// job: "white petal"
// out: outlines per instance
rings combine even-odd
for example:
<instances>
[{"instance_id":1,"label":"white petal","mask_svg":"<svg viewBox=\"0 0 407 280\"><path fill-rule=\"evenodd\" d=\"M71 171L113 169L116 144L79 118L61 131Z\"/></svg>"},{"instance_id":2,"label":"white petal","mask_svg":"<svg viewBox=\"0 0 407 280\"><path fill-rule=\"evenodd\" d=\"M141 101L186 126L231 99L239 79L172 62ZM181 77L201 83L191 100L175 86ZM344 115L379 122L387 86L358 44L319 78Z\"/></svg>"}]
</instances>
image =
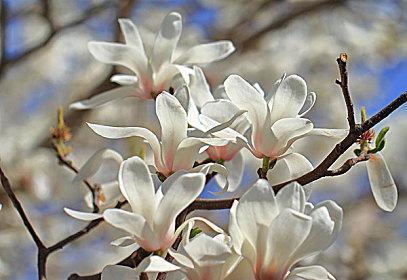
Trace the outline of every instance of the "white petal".
<instances>
[{"instance_id":1,"label":"white petal","mask_svg":"<svg viewBox=\"0 0 407 280\"><path fill-rule=\"evenodd\" d=\"M201 68L195 66L193 67L194 73L194 75L191 75L191 80L188 86L189 86L191 92L191 96L198 107L198 108L202 108L205 103L209 101L213 101L214 99L210 91L210 89L203 72Z\"/></svg>"},{"instance_id":2,"label":"white petal","mask_svg":"<svg viewBox=\"0 0 407 280\"><path fill-rule=\"evenodd\" d=\"M188 87L186 85L182 85L175 90L174 97L178 100L185 111L188 112L191 105L190 99L190 95Z\"/></svg>"},{"instance_id":3,"label":"white petal","mask_svg":"<svg viewBox=\"0 0 407 280\"><path fill-rule=\"evenodd\" d=\"M396 207L398 195L396 186L389 169L383 157L380 152L375 154L371 154L370 158L367 162L367 167L368 175L373 195L378 206L382 209L386 211L393 211Z\"/></svg>"},{"instance_id":4,"label":"white petal","mask_svg":"<svg viewBox=\"0 0 407 280\"><path fill-rule=\"evenodd\" d=\"M326 249L334 242L340 230L342 225L343 211L334 201L326 201L318 205L313 209L309 215L312 217L312 225L311 230L307 237L301 245L291 257L291 262L294 263L306 257L310 256Z\"/></svg>"},{"instance_id":5,"label":"white petal","mask_svg":"<svg viewBox=\"0 0 407 280\"><path fill-rule=\"evenodd\" d=\"M273 99L273 104L271 113L272 115L272 120L276 120L282 118L296 117L304 105L307 95L307 87L305 81L300 77L296 75L291 75L284 79L283 79L276 92Z\"/></svg>"},{"instance_id":6,"label":"white petal","mask_svg":"<svg viewBox=\"0 0 407 280\"><path fill-rule=\"evenodd\" d=\"M147 58L137 49L128 45L120 44L116 43L100 42L88 42L88 48L91 54L98 60L103 63L123 66L131 70L135 73L143 77L147 68Z\"/></svg>"},{"instance_id":7,"label":"white petal","mask_svg":"<svg viewBox=\"0 0 407 280\"><path fill-rule=\"evenodd\" d=\"M92 109L103 105L109 102L129 96L138 90L135 87L131 86L121 86L105 92L99 94L87 99L72 103L69 107L70 109L79 110Z\"/></svg>"},{"instance_id":8,"label":"white petal","mask_svg":"<svg viewBox=\"0 0 407 280\"><path fill-rule=\"evenodd\" d=\"M226 185L225 178L228 182L229 188L228 187L228 192L234 192L239 188L242 178L243 178L244 166L243 158L242 153L237 153L233 158L232 160L228 161L225 162L224 165L228 171L228 175L227 177L221 176L223 175L216 175L215 177L219 185L222 186Z\"/></svg>"},{"instance_id":9,"label":"white petal","mask_svg":"<svg viewBox=\"0 0 407 280\"><path fill-rule=\"evenodd\" d=\"M230 55L235 49L232 42L224 40L225 41L220 41L197 45L191 48L185 52L179 57L175 61L176 63L181 64L199 64L208 63L220 60Z\"/></svg>"},{"instance_id":10,"label":"white petal","mask_svg":"<svg viewBox=\"0 0 407 280\"><path fill-rule=\"evenodd\" d=\"M152 51L151 62L154 72L157 72L161 66L165 63L171 63L172 55L176 47L180 37L182 30L182 18L180 14L174 12L170 12L162 21L160 30L157 35L155 39L154 46Z\"/></svg>"},{"instance_id":11,"label":"white petal","mask_svg":"<svg viewBox=\"0 0 407 280\"><path fill-rule=\"evenodd\" d=\"M211 266L219 264L224 263L227 257L231 255L231 251L227 245L205 234L200 234L187 244L184 247L185 252L187 253L197 266L202 267L207 266Z\"/></svg>"},{"instance_id":12,"label":"white petal","mask_svg":"<svg viewBox=\"0 0 407 280\"><path fill-rule=\"evenodd\" d=\"M232 239L232 244L236 252L240 255L241 255L241 248L243 244L244 238L244 237L239 227L236 214L237 207L239 203L236 199L231 206L230 210L229 221L228 230L230 235Z\"/></svg>"},{"instance_id":13,"label":"white petal","mask_svg":"<svg viewBox=\"0 0 407 280\"><path fill-rule=\"evenodd\" d=\"M145 56L144 46L137 28L130 19L128 19L122 18L118 20L120 25L121 30L123 34L126 44L136 48L139 52Z\"/></svg>"},{"instance_id":14,"label":"white petal","mask_svg":"<svg viewBox=\"0 0 407 280\"><path fill-rule=\"evenodd\" d=\"M313 170L313 166L303 155L296 153L292 153L279 157L274 167L268 171L267 176L268 179L271 184L274 185L298 178L312 170ZM311 188L311 186L306 185Z\"/></svg>"},{"instance_id":15,"label":"white petal","mask_svg":"<svg viewBox=\"0 0 407 280\"><path fill-rule=\"evenodd\" d=\"M313 128L307 135L323 136L335 139L340 139L345 138L349 131L348 129L337 129L319 128Z\"/></svg>"},{"instance_id":16,"label":"white petal","mask_svg":"<svg viewBox=\"0 0 407 280\"><path fill-rule=\"evenodd\" d=\"M156 210L155 199L155 192L154 185L147 166L141 158L135 156L126 160L121 164L119 172L119 186L123 195L128 201L134 213L137 213L143 216L146 220L152 224L154 214Z\"/></svg>"},{"instance_id":17,"label":"white petal","mask_svg":"<svg viewBox=\"0 0 407 280\"><path fill-rule=\"evenodd\" d=\"M285 118L277 121L273 124L271 128L278 141L279 146L284 147L291 143L292 143L292 139L295 139L304 135L309 132L313 129L313 125L311 121L307 119L299 118Z\"/></svg>"},{"instance_id":18,"label":"white petal","mask_svg":"<svg viewBox=\"0 0 407 280\"><path fill-rule=\"evenodd\" d=\"M175 260L177 262L181 265L187 268L194 268L194 264L191 259L190 259L182 254L179 253L175 251L170 248L169 251L169 253Z\"/></svg>"},{"instance_id":19,"label":"white petal","mask_svg":"<svg viewBox=\"0 0 407 280\"><path fill-rule=\"evenodd\" d=\"M335 280L335 278L324 268L320 266L310 266L306 267L298 267L291 271L289 275L286 279L287 280Z\"/></svg>"},{"instance_id":20,"label":"white petal","mask_svg":"<svg viewBox=\"0 0 407 280\"><path fill-rule=\"evenodd\" d=\"M124 86L137 85L138 80L137 76L120 74L115 74L117 75L113 75L110 79L110 81L118 84Z\"/></svg>"},{"instance_id":21,"label":"white petal","mask_svg":"<svg viewBox=\"0 0 407 280\"><path fill-rule=\"evenodd\" d=\"M275 200L275 196L273 190L268 182L263 179L259 179L246 193L242 195L236 210L236 216L239 227L254 248L257 246L257 239L260 226L268 227L272 221L278 214L278 208Z\"/></svg>"},{"instance_id":22,"label":"white petal","mask_svg":"<svg viewBox=\"0 0 407 280\"><path fill-rule=\"evenodd\" d=\"M136 269L136 271L140 273L143 272L147 273L160 272L166 272L175 271L179 269L181 269L177 266L172 264L161 257L153 255L148 257L144 259L143 260Z\"/></svg>"},{"instance_id":23,"label":"white petal","mask_svg":"<svg viewBox=\"0 0 407 280\"><path fill-rule=\"evenodd\" d=\"M303 190L301 185L296 182L292 182L284 187L277 193L276 198L277 203L279 207L280 211L282 211L287 208L288 208L301 212L305 211L304 210L306 200L304 190Z\"/></svg>"},{"instance_id":24,"label":"white petal","mask_svg":"<svg viewBox=\"0 0 407 280\"><path fill-rule=\"evenodd\" d=\"M300 117L304 116L305 114L309 112L309 111L314 105L316 101L316 96L315 92L310 92L309 94L308 92L303 108L302 107L301 112L299 114Z\"/></svg>"},{"instance_id":25,"label":"white petal","mask_svg":"<svg viewBox=\"0 0 407 280\"><path fill-rule=\"evenodd\" d=\"M171 170L173 163L174 159L178 146L183 139L187 137L187 115L185 111L178 100L173 96L166 92L163 92L157 97L156 102L156 111L161 127L162 156L167 168Z\"/></svg>"},{"instance_id":26,"label":"white petal","mask_svg":"<svg viewBox=\"0 0 407 280\"><path fill-rule=\"evenodd\" d=\"M139 277L134 269L128 267L117 265L108 265L103 269L101 277L102 280L115 280L119 279L122 280L139 280Z\"/></svg>"},{"instance_id":27,"label":"white petal","mask_svg":"<svg viewBox=\"0 0 407 280\"><path fill-rule=\"evenodd\" d=\"M134 244L135 241L134 240L131 236L124 236L126 237L122 237L115 240L110 243L111 245L121 247L126 247Z\"/></svg>"},{"instance_id":28,"label":"white petal","mask_svg":"<svg viewBox=\"0 0 407 280\"><path fill-rule=\"evenodd\" d=\"M163 198L157 208L156 216L154 222L154 228L158 235L159 236L164 237L167 233L171 226L174 226L176 216L198 197L204 188L205 180L205 176L202 174L184 174L175 180L171 187L169 187Z\"/></svg>"},{"instance_id":29,"label":"white petal","mask_svg":"<svg viewBox=\"0 0 407 280\"><path fill-rule=\"evenodd\" d=\"M228 175L228 171L225 166L222 165L217 163L210 163L206 164L200 165L190 170L190 172L199 172L206 175L215 172L225 177L229 176ZM228 181L225 181L225 185L219 185L221 189L221 191L217 192L211 192L212 194L219 195L225 193L228 189L229 188Z\"/></svg>"},{"instance_id":30,"label":"white petal","mask_svg":"<svg viewBox=\"0 0 407 280\"><path fill-rule=\"evenodd\" d=\"M77 211L68 208L64 208L64 211L69 215L74 218L85 221L90 221L98 219L102 217L102 214Z\"/></svg>"},{"instance_id":31,"label":"white petal","mask_svg":"<svg viewBox=\"0 0 407 280\"><path fill-rule=\"evenodd\" d=\"M256 139L262 132L266 120L267 114L267 105L261 94L247 82L244 79L237 75L231 75L224 81L225 90L228 96L232 102L242 110L246 110L248 119L253 124L252 138Z\"/></svg>"},{"instance_id":32,"label":"white petal","mask_svg":"<svg viewBox=\"0 0 407 280\"><path fill-rule=\"evenodd\" d=\"M155 161L157 166L156 167L160 169L162 167L161 154L161 147L156 135L148 129L141 127L116 127L106 126L95 124L87 123L90 128L97 134L103 137L111 139L116 139L132 137L140 137L146 140L150 146L153 151Z\"/></svg>"},{"instance_id":33,"label":"white petal","mask_svg":"<svg viewBox=\"0 0 407 280\"><path fill-rule=\"evenodd\" d=\"M120 165L123 160L123 159L121 155L115 151L114 150L106 149L101 149L91 156L84 165L79 171L75 177L73 181L78 182L86 179L94 175L100 168L103 162L108 159L111 159L115 161Z\"/></svg>"},{"instance_id":34,"label":"white petal","mask_svg":"<svg viewBox=\"0 0 407 280\"><path fill-rule=\"evenodd\" d=\"M103 212L103 217L105 221L113 226L118 228L124 230L133 236L137 244L144 249L148 251L154 251L160 248L155 234L147 222L144 217L139 214L126 211L119 209L108 209Z\"/></svg>"},{"instance_id":35,"label":"white petal","mask_svg":"<svg viewBox=\"0 0 407 280\"><path fill-rule=\"evenodd\" d=\"M302 243L309 234L312 224L312 218L294 210L290 209L285 209L273 220L268 233L268 239L266 244L266 254L264 262L263 269L267 271L268 268L273 267L277 268L281 274L280 277L284 275L286 268L287 270L292 263L287 263L289 257Z\"/></svg>"}]
</instances>

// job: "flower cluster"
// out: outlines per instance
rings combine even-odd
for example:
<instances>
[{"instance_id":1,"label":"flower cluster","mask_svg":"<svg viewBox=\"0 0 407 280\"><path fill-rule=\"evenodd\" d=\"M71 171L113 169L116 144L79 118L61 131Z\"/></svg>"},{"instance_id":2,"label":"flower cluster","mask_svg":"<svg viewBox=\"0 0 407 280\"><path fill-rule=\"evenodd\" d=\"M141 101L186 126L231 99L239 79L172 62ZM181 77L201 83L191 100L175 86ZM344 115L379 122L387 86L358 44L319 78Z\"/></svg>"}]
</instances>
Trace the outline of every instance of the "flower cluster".
<instances>
[{"instance_id":1,"label":"flower cluster","mask_svg":"<svg viewBox=\"0 0 407 280\"><path fill-rule=\"evenodd\" d=\"M301 266L301 260L325 250L334 242L342 224L342 210L334 201L325 201L315 205L308 202L311 186L302 186L295 182L286 185L276 195L271 185L296 179L314 168L303 155L293 151L293 144L305 137L318 136L340 139L346 136L347 130L316 128L305 116L315 103L316 94L308 91L305 80L297 75L282 76L267 93L257 84L252 85L238 75L230 75L219 88L211 91L202 69L197 66L225 58L235 50L230 41L222 41L194 46L178 56L173 55L182 31L182 16L173 12L166 16L156 37L152 50L146 51L136 26L129 19L121 19L119 23L125 39L125 44L98 42L89 43L89 51L100 62L127 67L135 75L115 75L110 79L121 86L84 101L72 104L71 108L82 109L94 108L118 98L135 96L140 104L148 100L155 106L145 106L146 114L158 119L160 128L153 130L136 123L134 127L116 127L88 123L89 127L98 135L111 139L138 137L148 144L152 157L152 162L136 156L124 159L117 152L110 150L99 150L81 169L76 179L83 180L95 174L105 159L113 159L120 165L117 179L102 185L95 200L104 212L88 213L65 209L73 217L84 220L103 219L112 226L125 231L127 235L111 243L123 247L134 243L151 254L134 269L109 264L103 271L101 279L138 279L141 272L153 277L159 272L168 272L167 279L333 279L332 275L322 266ZM249 151L248 155L264 161L259 170L260 177L231 207L228 227L225 231L203 217L190 217L181 223L176 223L176 218L203 193L209 174L214 174L221 189L220 193L237 191L241 184L244 166L243 148ZM380 207L389 211L394 209L397 199L397 190L380 153L371 153L368 168L374 196ZM116 202L125 199L129 204L131 211L113 208ZM173 245L179 236L181 240L179 247ZM168 254L174 259L173 264L167 261Z\"/></svg>"}]
</instances>

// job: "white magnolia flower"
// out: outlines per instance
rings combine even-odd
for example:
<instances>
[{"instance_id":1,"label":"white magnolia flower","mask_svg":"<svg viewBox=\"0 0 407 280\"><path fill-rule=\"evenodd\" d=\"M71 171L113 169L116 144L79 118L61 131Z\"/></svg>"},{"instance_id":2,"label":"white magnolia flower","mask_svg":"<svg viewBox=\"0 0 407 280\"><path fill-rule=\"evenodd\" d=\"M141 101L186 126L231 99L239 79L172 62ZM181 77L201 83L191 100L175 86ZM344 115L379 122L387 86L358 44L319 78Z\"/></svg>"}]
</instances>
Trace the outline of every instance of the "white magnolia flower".
<instances>
[{"instance_id":1,"label":"white magnolia flower","mask_svg":"<svg viewBox=\"0 0 407 280\"><path fill-rule=\"evenodd\" d=\"M93 205L93 201L102 210L111 207L124 198L122 197L117 179L105 183L99 184L95 190L95 202L91 192L87 193L84 198L86 204L90 209ZM96 174L106 160L112 160L119 165L124 161L121 155L115 151L110 149L101 149L92 155L86 162L75 177L73 181L78 182L85 180ZM101 218L103 214L97 213L92 213L77 211L68 208L64 208L64 211L69 215L75 218L88 221Z\"/></svg>"},{"instance_id":2,"label":"white magnolia flower","mask_svg":"<svg viewBox=\"0 0 407 280\"><path fill-rule=\"evenodd\" d=\"M239 187L243 174L244 164L242 155L240 151L245 145L246 140L244 135L249 128L250 124L245 117L240 114L246 111L241 110L228 99L226 95L221 95L222 89L220 88L212 94L203 72L199 67L193 66L194 74L190 76L190 82L188 86L190 94L190 104L188 108L188 123L193 127L203 132L209 131L223 123L228 125L225 129L212 133L213 137L218 137L224 139L234 139L225 145L219 146L212 145L206 151L210 159L216 162L222 162L224 166L229 170L227 180L229 186L228 191L233 192ZM225 185L225 181L223 175L218 175L215 177L220 185Z\"/></svg>"},{"instance_id":3,"label":"white magnolia flower","mask_svg":"<svg viewBox=\"0 0 407 280\"><path fill-rule=\"evenodd\" d=\"M119 209L108 209L104 211L103 216L106 222L129 233L130 237L124 238L127 240L131 239L141 247L146 250L152 252L158 251L165 253L175 240L177 236L188 223L192 220L199 220L207 223L218 231L222 231L209 222L202 218L197 217L189 219L175 231L175 220L178 214L199 196L203 189L205 184L205 175L201 173L191 173L179 172L167 178L155 193L153 182L147 166L141 158L137 157L133 157L124 161L120 167L119 176L119 182L120 190L131 206L132 212ZM125 239L121 238L120 242Z\"/></svg>"},{"instance_id":4,"label":"white magnolia flower","mask_svg":"<svg viewBox=\"0 0 407 280\"><path fill-rule=\"evenodd\" d=\"M398 196L397 188L394 181L389 169L383 156L380 152L374 154L370 154L370 157L366 164L367 168L368 176L370 183L372 192L375 200L378 206L382 209L386 211L393 211L396 207Z\"/></svg>"},{"instance_id":5,"label":"white magnolia flower","mask_svg":"<svg viewBox=\"0 0 407 280\"><path fill-rule=\"evenodd\" d=\"M171 85L174 78L177 74L181 74L183 78L188 79L188 74L192 71L186 65L210 63L224 58L231 54L234 50L233 44L229 41L221 41L193 46L177 57L173 56L179 40L182 30L182 18L180 14L172 12L165 17L161 25L161 28L156 37L153 48L148 56L145 50L137 28L129 19L120 19L119 23L125 39L125 44L102 42L90 42L88 46L90 53L98 60L104 63L123 66L132 71L135 75L116 75L112 76L111 81L120 84L121 86L112 90L105 92L90 99L77 102L71 105L71 108L80 109L87 109L96 107L118 98L122 98L128 96L136 96L142 99L154 99L164 90L168 90Z\"/></svg>"},{"instance_id":6,"label":"white magnolia flower","mask_svg":"<svg viewBox=\"0 0 407 280\"><path fill-rule=\"evenodd\" d=\"M249 138L248 147L255 157L261 158L267 157L272 160L277 159L288 151L293 143L297 140L312 134L340 138L346 135L346 131L339 129L314 129L313 125L311 121L301 117L311 109L315 102L316 95L313 92L307 93L307 87L305 81L300 77L296 75L281 78L275 85L272 92L267 94L256 84L255 88L238 75L231 75L225 80L224 84L226 93L230 99L239 109L247 111L247 118L251 124L251 135Z\"/></svg>"},{"instance_id":7,"label":"white magnolia flower","mask_svg":"<svg viewBox=\"0 0 407 280\"><path fill-rule=\"evenodd\" d=\"M161 129L160 141L155 134L146 128L140 127L112 127L93 124L89 124L90 128L96 133L104 137L114 139L130 137L136 136L145 139L150 146L154 155L155 169L166 177L180 170L191 170L199 154L201 153L211 145L217 145L219 146L227 144L231 139L223 139L210 137L209 133L200 137L188 137L188 131L187 114L178 99L167 92L164 92L156 98L156 113L160 123ZM204 169L208 172L212 169L217 172L225 174L227 173L226 169L221 165L209 164L211 165L199 166L194 171L200 171Z\"/></svg>"},{"instance_id":8,"label":"white magnolia flower","mask_svg":"<svg viewBox=\"0 0 407 280\"><path fill-rule=\"evenodd\" d=\"M142 260L140 264L134 269L128 267L117 265L109 265L104 268L102 272L101 279L104 280L140 280L139 274L143 272L146 273L149 278L159 272L166 272L175 271L180 268L168 262L162 258L158 256L153 255L146 258Z\"/></svg>"},{"instance_id":9,"label":"white magnolia flower","mask_svg":"<svg viewBox=\"0 0 407 280\"><path fill-rule=\"evenodd\" d=\"M233 247L238 254L242 255L243 259L232 273L229 279L334 279L324 268L316 266L297 268L290 271L291 267L303 258L316 254L330 246L336 238L342 224L342 209L332 201L325 201L315 206L307 202L303 187L296 183L288 185L275 195L271 186L266 180L260 179L241 197L240 201L235 201L230 211L229 233L232 239ZM318 277L311 277L311 275L321 275Z\"/></svg>"},{"instance_id":10,"label":"white magnolia flower","mask_svg":"<svg viewBox=\"0 0 407 280\"><path fill-rule=\"evenodd\" d=\"M181 243L180 247L177 252L170 250L170 254L175 260L175 264L180 267L180 270L169 274L166 279L173 280L206 280L204 279L219 280L224 279L225 275L227 272L227 263L232 254L230 247L222 240L223 235L218 235L215 237L211 237L205 233L201 233L193 238L192 240L185 240L187 244ZM188 235L186 239L190 239Z\"/></svg>"}]
</instances>

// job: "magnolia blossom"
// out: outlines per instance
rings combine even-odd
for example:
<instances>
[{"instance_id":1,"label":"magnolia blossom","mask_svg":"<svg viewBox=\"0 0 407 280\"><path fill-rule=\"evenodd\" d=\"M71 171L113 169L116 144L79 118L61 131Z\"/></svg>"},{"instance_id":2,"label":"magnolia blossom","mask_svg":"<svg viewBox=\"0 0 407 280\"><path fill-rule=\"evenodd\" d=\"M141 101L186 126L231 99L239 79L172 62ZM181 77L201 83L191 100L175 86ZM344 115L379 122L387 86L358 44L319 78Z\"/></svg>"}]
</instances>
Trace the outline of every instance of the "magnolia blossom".
<instances>
[{"instance_id":1,"label":"magnolia blossom","mask_svg":"<svg viewBox=\"0 0 407 280\"><path fill-rule=\"evenodd\" d=\"M212 145L206 151L210 159L216 162L222 162L229 171L227 179L229 186L228 191L233 192L239 187L242 178L244 165L243 161L243 157L240 151L245 145L246 139L244 135L251 125L241 113L246 111L241 110L228 99L221 86L212 94L203 72L199 67L193 66L194 74L190 76L190 83L188 84L190 95L190 100L188 110L188 123L193 127L203 132L209 131L223 123L229 123L225 129L216 131L211 135L224 139L236 139L236 141L229 141L226 145L218 146ZM220 185L225 185L224 177L217 175L216 178Z\"/></svg>"},{"instance_id":2,"label":"magnolia blossom","mask_svg":"<svg viewBox=\"0 0 407 280\"><path fill-rule=\"evenodd\" d=\"M91 208L94 202L101 210L111 207L123 198L119 189L119 185L117 179L104 183L98 184L97 188L94 191L94 195L90 192L87 193L84 198L87 206ZM85 180L96 174L106 160L112 160L120 166L123 160L122 156L114 150L108 149L101 149L92 155L86 162L75 177L73 181L78 182ZM81 220L94 220L102 217L102 214L98 213L90 213L73 210L65 207L64 210L68 215Z\"/></svg>"},{"instance_id":3,"label":"magnolia blossom","mask_svg":"<svg viewBox=\"0 0 407 280\"><path fill-rule=\"evenodd\" d=\"M179 170L190 170L200 153L207 149L209 145L225 145L234 139L223 139L200 135L203 137L188 137L188 131L187 114L179 100L168 92L164 92L156 98L156 113L160 123L161 129L161 137L160 141L154 133L147 129L142 127L112 127L93 124L89 124L92 130L103 137L116 139L136 136L144 138L151 148L154 154L155 170L159 172L166 177ZM211 164L210 166L217 169L216 172L220 172L226 175L226 169L222 166ZM208 166L200 166L198 171Z\"/></svg>"},{"instance_id":4,"label":"magnolia blossom","mask_svg":"<svg viewBox=\"0 0 407 280\"><path fill-rule=\"evenodd\" d=\"M123 280L140 280L139 274L143 272L147 274L150 278L159 272L167 272L174 271L179 269L178 267L168 262L162 258L158 256L149 256L141 261L141 263L134 269L128 267L116 265L109 265L104 268L102 272L101 279L104 280L114 280L118 279Z\"/></svg>"},{"instance_id":5,"label":"magnolia blossom","mask_svg":"<svg viewBox=\"0 0 407 280\"><path fill-rule=\"evenodd\" d=\"M108 209L104 211L103 218L110 224L127 232L130 236L119 241L132 240L145 250L152 252L159 251L165 253L175 240L177 236L189 221L187 221L175 231L175 220L178 214L197 198L204 188L205 180L204 174L179 172L166 179L156 193L153 182L147 166L141 158L137 157L133 157L123 161L119 173L119 182L120 190L131 206L132 212L119 209ZM191 218L205 221L207 220L201 218Z\"/></svg>"},{"instance_id":6,"label":"magnolia blossom","mask_svg":"<svg viewBox=\"0 0 407 280\"><path fill-rule=\"evenodd\" d=\"M202 280L209 279L214 280L219 279L224 279L227 273L228 261L232 255L232 252L230 248L223 240L223 235L221 234L215 237L211 237L205 233L201 233L190 240L188 235L185 244L181 243L180 247L177 252L170 250L170 254L174 259L176 265L180 267L180 270L170 273L166 278L170 280Z\"/></svg>"},{"instance_id":7,"label":"magnolia blossom","mask_svg":"<svg viewBox=\"0 0 407 280\"><path fill-rule=\"evenodd\" d=\"M342 209L332 201L325 201L315 206L307 202L305 192L299 184L295 183L285 186L276 196L267 180L260 179L241 197L240 201L235 201L230 211L229 233L232 239L233 249L244 258L231 274L231 279L334 279L323 267L315 266L296 268L291 270L292 266L302 259L315 254L329 247L336 238L342 224Z\"/></svg>"},{"instance_id":8,"label":"magnolia blossom","mask_svg":"<svg viewBox=\"0 0 407 280\"><path fill-rule=\"evenodd\" d=\"M111 81L117 83L121 86L112 90L105 92L90 99L71 104L71 108L80 109L87 109L99 106L112 100L129 96L136 96L142 99L154 99L164 90L168 90L174 79L179 73L184 79L188 79L188 74L192 72L186 65L208 63L222 59L231 54L234 50L233 44L229 41L221 41L193 46L177 57L174 57L174 50L176 49L182 30L182 18L180 14L173 12L167 15L162 22L160 30L155 39L154 45L148 56L136 26L128 19L119 19L119 24L125 40L125 44L102 42L89 42L88 47L90 52L98 61L108 64L124 66L134 73L134 75L116 75L112 76Z\"/></svg>"},{"instance_id":9,"label":"magnolia blossom","mask_svg":"<svg viewBox=\"0 0 407 280\"><path fill-rule=\"evenodd\" d=\"M378 206L382 209L386 211L393 211L396 207L398 196L397 188L394 181L389 169L383 156L380 152L374 154L370 154L370 157L366 164L367 168L368 176L370 183L372 192L375 200Z\"/></svg>"}]
</instances>

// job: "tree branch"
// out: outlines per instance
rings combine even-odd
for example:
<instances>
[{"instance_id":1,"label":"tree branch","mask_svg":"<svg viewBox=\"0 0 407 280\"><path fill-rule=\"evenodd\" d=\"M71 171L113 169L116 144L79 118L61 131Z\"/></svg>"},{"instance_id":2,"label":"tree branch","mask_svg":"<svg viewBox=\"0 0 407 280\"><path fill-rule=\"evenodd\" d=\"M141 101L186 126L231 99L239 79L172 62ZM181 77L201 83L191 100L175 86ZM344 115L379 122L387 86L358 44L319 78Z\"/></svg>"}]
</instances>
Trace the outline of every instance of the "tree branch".
<instances>
[{"instance_id":1,"label":"tree branch","mask_svg":"<svg viewBox=\"0 0 407 280\"><path fill-rule=\"evenodd\" d=\"M340 74L340 81L338 80L335 81L341 88L344 98L347 110L347 117L350 131L352 132L355 130L356 126L354 112L354 108L351 96L349 91L348 84L348 75L346 67L347 58L347 54L345 53L341 53L339 57L337 58L337 62Z\"/></svg>"},{"instance_id":2,"label":"tree branch","mask_svg":"<svg viewBox=\"0 0 407 280\"><path fill-rule=\"evenodd\" d=\"M313 1L309 3L299 5L297 4L290 8L291 12L280 17L273 21L268 25L256 31L237 42L237 46L243 51L253 48L256 44L263 36L269 32L283 27L290 22L302 16L328 8L343 4L347 1L343 0L320 0L318 1Z\"/></svg>"},{"instance_id":3,"label":"tree branch","mask_svg":"<svg viewBox=\"0 0 407 280\"><path fill-rule=\"evenodd\" d=\"M370 156L367 154L361 154L360 156L355 158L351 158L345 161L345 162L342 166L337 169L333 170L327 170L325 174L325 176L336 176L344 174L348 171L355 165L360 162L369 160Z\"/></svg>"},{"instance_id":4,"label":"tree branch","mask_svg":"<svg viewBox=\"0 0 407 280\"><path fill-rule=\"evenodd\" d=\"M105 3L98 5L92 7L86 10L80 17L73 21L65 25L59 27L55 26L51 27L51 32L38 44L28 49L24 52L17 56L9 59L5 58L3 60L4 67L8 67L23 60L44 47L59 33L67 29L75 27L83 23L92 17L104 11L109 8L115 6L109 2L105 2Z\"/></svg>"}]
</instances>

